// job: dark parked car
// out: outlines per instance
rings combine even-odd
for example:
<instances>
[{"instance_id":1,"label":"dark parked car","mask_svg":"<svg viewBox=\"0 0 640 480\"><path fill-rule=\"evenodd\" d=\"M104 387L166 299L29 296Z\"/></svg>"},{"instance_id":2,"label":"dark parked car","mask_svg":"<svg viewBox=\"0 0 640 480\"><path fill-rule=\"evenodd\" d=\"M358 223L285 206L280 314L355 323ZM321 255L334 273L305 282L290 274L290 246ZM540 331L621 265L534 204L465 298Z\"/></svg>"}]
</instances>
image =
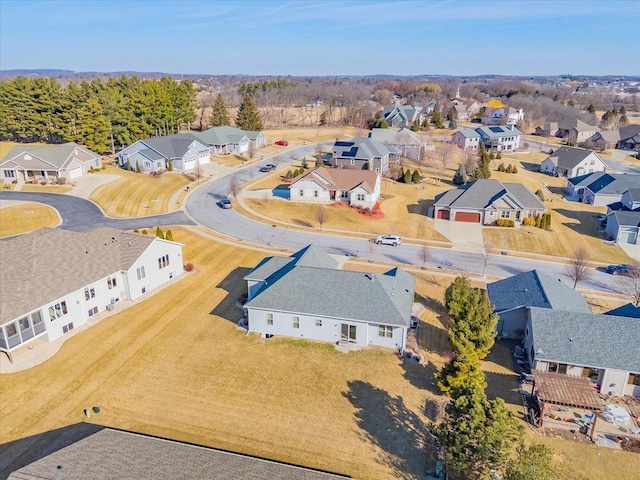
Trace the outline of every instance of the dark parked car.
<instances>
[{"instance_id":1,"label":"dark parked car","mask_svg":"<svg viewBox=\"0 0 640 480\"><path fill-rule=\"evenodd\" d=\"M275 169L277 165L269 163L261 167L260 170L262 172L269 172Z\"/></svg>"},{"instance_id":2,"label":"dark parked car","mask_svg":"<svg viewBox=\"0 0 640 480\"><path fill-rule=\"evenodd\" d=\"M275 142L275 145L280 146L288 146L288 141L284 140L280 140Z\"/></svg>"},{"instance_id":3,"label":"dark parked car","mask_svg":"<svg viewBox=\"0 0 640 480\"><path fill-rule=\"evenodd\" d=\"M233 207L229 198L225 198L220 201L220 206L224 209L229 209Z\"/></svg>"},{"instance_id":4,"label":"dark parked car","mask_svg":"<svg viewBox=\"0 0 640 480\"><path fill-rule=\"evenodd\" d=\"M631 265L622 264L620 265L610 265L606 268L607 273L615 275L632 276L640 276L640 267L631 266Z\"/></svg>"}]
</instances>

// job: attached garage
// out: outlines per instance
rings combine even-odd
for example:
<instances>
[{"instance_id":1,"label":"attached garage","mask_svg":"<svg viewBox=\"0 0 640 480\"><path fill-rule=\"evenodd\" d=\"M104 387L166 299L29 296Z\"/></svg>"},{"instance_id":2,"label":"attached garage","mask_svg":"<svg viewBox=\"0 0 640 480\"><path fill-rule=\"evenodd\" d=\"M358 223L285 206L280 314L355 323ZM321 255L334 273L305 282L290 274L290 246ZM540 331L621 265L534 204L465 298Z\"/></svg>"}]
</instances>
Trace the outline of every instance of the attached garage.
<instances>
[{"instance_id":1,"label":"attached garage","mask_svg":"<svg viewBox=\"0 0 640 480\"><path fill-rule=\"evenodd\" d=\"M620 232L619 236L618 243L624 243L635 244L637 240L637 234L638 236L637 230L633 229L634 230L629 230L621 229Z\"/></svg>"},{"instance_id":2,"label":"attached garage","mask_svg":"<svg viewBox=\"0 0 640 480\"><path fill-rule=\"evenodd\" d=\"M440 219L450 219L450 211L448 210L438 210L437 214L437 218Z\"/></svg>"},{"instance_id":3,"label":"attached garage","mask_svg":"<svg viewBox=\"0 0 640 480\"><path fill-rule=\"evenodd\" d=\"M474 223L480 223L481 217L480 213L462 212L457 212L455 215L455 221Z\"/></svg>"},{"instance_id":4,"label":"attached garage","mask_svg":"<svg viewBox=\"0 0 640 480\"><path fill-rule=\"evenodd\" d=\"M82 175L83 174L82 167L78 167L77 168L69 169L68 171L70 180L71 179L76 178Z\"/></svg>"}]
</instances>

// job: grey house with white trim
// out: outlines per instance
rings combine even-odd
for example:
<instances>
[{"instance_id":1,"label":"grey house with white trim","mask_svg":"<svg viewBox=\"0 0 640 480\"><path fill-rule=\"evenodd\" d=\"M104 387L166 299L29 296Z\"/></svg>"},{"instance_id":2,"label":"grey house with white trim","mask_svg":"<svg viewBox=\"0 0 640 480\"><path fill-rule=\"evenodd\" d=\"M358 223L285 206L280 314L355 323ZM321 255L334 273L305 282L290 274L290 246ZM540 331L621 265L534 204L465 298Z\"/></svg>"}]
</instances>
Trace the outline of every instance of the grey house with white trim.
<instances>
[{"instance_id":1,"label":"grey house with white trim","mask_svg":"<svg viewBox=\"0 0 640 480\"><path fill-rule=\"evenodd\" d=\"M589 377L599 388L601 393L617 396L626 395L640 397L640 358L638 354L640 342L640 325L637 318L611 315L563 311L545 308L528 307L524 341L526 355L533 369L544 372L555 372L572 376Z\"/></svg>"},{"instance_id":2,"label":"grey house with white trim","mask_svg":"<svg viewBox=\"0 0 640 480\"><path fill-rule=\"evenodd\" d=\"M573 312L592 313L585 299L580 293L559 281L541 273L536 270L532 270L487 284L487 291L490 301L495 306L495 311L499 316L497 327L497 335L503 338L522 339L525 332L528 307L546 308Z\"/></svg>"},{"instance_id":3,"label":"grey house with white trim","mask_svg":"<svg viewBox=\"0 0 640 480\"><path fill-rule=\"evenodd\" d=\"M607 219L605 231L610 239L614 240L618 243L634 244L640 244L640 209L636 210L616 210L610 211L607 215Z\"/></svg>"},{"instance_id":4,"label":"grey house with white trim","mask_svg":"<svg viewBox=\"0 0 640 480\"><path fill-rule=\"evenodd\" d=\"M91 169L100 169L102 165L100 155L73 142L56 145L15 145L0 162L0 182L9 183L15 181L19 184L35 181L56 181L61 178L72 180L85 174Z\"/></svg>"},{"instance_id":5,"label":"grey house with white trim","mask_svg":"<svg viewBox=\"0 0 640 480\"><path fill-rule=\"evenodd\" d=\"M453 134L451 138L451 142L458 147L465 151L476 152L480 151L480 143L481 137L479 133L474 129L465 127L458 127L457 131Z\"/></svg>"},{"instance_id":6,"label":"grey house with white trim","mask_svg":"<svg viewBox=\"0 0 640 480\"><path fill-rule=\"evenodd\" d=\"M476 128L476 132L481 136L481 142L484 144L487 151L504 152L510 152L519 148L522 135L521 131L513 125L506 125L502 126L488 126Z\"/></svg>"},{"instance_id":7,"label":"grey house with white trim","mask_svg":"<svg viewBox=\"0 0 640 480\"><path fill-rule=\"evenodd\" d=\"M427 139L407 128L402 128L398 129L392 128L373 128L368 135L370 139L376 142L387 144L392 146L399 150L403 156L418 160L421 148L425 150L434 150L434 146L427 146Z\"/></svg>"},{"instance_id":8,"label":"grey house with white trim","mask_svg":"<svg viewBox=\"0 0 640 480\"><path fill-rule=\"evenodd\" d=\"M369 138L361 137L356 137L349 141L335 141L330 162L331 167L364 170L372 170L383 174L388 171L390 163L395 162L399 162L401 155L401 151L392 145L375 141Z\"/></svg>"},{"instance_id":9,"label":"grey house with white trim","mask_svg":"<svg viewBox=\"0 0 640 480\"><path fill-rule=\"evenodd\" d=\"M612 174L604 172L595 172L590 174L568 179L566 189L567 193L571 196L577 197L579 201L599 206L606 206L620 201L624 192L630 189L634 189L640 187L640 174Z\"/></svg>"},{"instance_id":10,"label":"grey house with white trim","mask_svg":"<svg viewBox=\"0 0 640 480\"><path fill-rule=\"evenodd\" d=\"M233 153L243 154L249 152L250 146L257 148L264 147L267 143L267 137L262 131L245 131L239 128L230 126L219 126L210 128L195 135L199 140L210 148L211 153L217 155Z\"/></svg>"},{"instance_id":11,"label":"grey house with white trim","mask_svg":"<svg viewBox=\"0 0 640 480\"><path fill-rule=\"evenodd\" d=\"M317 247L310 245L287 257L267 257L245 276L248 289L248 301L244 306L249 330L267 336L278 335L288 337L364 347L372 345L403 350L406 345L406 336L409 328L416 281L406 272L398 268L394 268L382 274L346 271L337 269L337 262Z\"/></svg>"},{"instance_id":12,"label":"grey house with white trim","mask_svg":"<svg viewBox=\"0 0 640 480\"><path fill-rule=\"evenodd\" d=\"M444 192L435 197L433 212L433 218L475 223L487 225L495 223L499 219L510 219L520 223L526 216L532 218L545 212L545 207L538 197L521 184L511 183L502 183L494 179L481 179L455 189Z\"/></svg>"},{"instance_id":13,"label":"grey house with white trim","mask_svg":"<svg viewBox=\"0 0 640 480\"><path fill-rule=\"evenodd\" d=\"M88 318L112 307L122 299L134 300L183 273L182 244L154 237L105 227L81 233L57 229L43 229L0 242L0 330L0 352L5 352L11 359L11 351L41 337L51 342L87 322Z\"/></svg>"},{"instance_id":14,"label":"grey house with white trim","mask_svg":"<svg viewBox=\"0 0 640 480\"><path fill-rule=\"evenodd\" d=\"M557 149L544 160L542 162L540 166L540 171L544 173L571 178L600 171L602 172L606 171L606 165L602 159L593 151L579 148L563 146Z\"/></svg>"},{"instance_id":15,"label":"grey house with white trim","mask_svg":"<svg viewBox=\"0 0 640 480\"><path fill-rule=\"evenodd\" d=\"M192 172L202 165L208 163L210 159L208 147L192 134L177 134L167 136L157 137L140 140L119 152L117 156L119 165L124 168L128 166L133 170L139 169L143 173L152 173L165 171L168 167L168 161L172 163L173 169L185 172Z\"/></svg>"}]
</instances>

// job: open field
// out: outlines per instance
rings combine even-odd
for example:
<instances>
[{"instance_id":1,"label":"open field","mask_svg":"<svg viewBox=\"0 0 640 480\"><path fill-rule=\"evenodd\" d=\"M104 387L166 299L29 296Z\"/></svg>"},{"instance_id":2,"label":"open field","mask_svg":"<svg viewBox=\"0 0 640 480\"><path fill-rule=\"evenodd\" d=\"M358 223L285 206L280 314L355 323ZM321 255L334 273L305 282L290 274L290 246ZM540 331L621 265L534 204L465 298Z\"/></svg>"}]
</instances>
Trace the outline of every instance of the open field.
<instances>
[{"instance_id":1,"label":"open field","mask_svg":"<svg viewBox=\"0 0 640 480\"><path fill-rule=\"evenodd\" d=\"M180 173L166 173L159 177L131 172L114 166L107 166L106 169L91 175L109 174L120 175L120 179L101 186L92 192L90 199L97 203L107 215L115 217L133 217L165 213L171 211L170 200L173 195L191 182ZM181 204L186 192L177 199L177 205Z\"/></svg>"},{"instance_id":2,"label":"open field","mask_svg":"<svg viewBox=\"0 0 640 480\"><path fill-rule=\"evenodd\" d=\"M26 233L45 227L55 227L60 221L57 212L52 207L37 203L26 203L18 205L10 206L0 210L0 237L3 237Z\"/></svg>"},{"instance_id":3,"label":"open field","mask_svg":"<svg viewBox=\"0 0 640 480\"><path fill-rule=\"evenodd\" d=\"M410 185L384 180L382 184L382 199L381 208L385 215L384 219L374 219L368 218L358 213L353 209L343 206L327 207L327 213L323 228L358 232L370 234L384 234L391 233L407 237L425 240L448 241L433 228L433 222L428 220L426 216L429 205L423 198L423 194L417 185ZM319 224L316 218L316 213L320 206L315 204L297 203L279 199L248 199L244 200L250 208L261 214L278 221L297 225L301 227L319 228ZM259 188L258 183L251 188Z\"/></svg>"}]
</instances>

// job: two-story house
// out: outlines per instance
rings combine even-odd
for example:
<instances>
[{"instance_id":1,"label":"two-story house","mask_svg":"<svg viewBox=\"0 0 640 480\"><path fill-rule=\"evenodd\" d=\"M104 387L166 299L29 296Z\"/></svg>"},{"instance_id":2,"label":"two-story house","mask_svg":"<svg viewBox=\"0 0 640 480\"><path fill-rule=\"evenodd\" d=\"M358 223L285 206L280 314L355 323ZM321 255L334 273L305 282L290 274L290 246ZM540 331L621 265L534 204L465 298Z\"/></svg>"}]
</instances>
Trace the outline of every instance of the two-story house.
<instances>
[{"instance_id":1,"label":"two-story house","mask_svg":"<svg viewBox=\"0 0 640 480\"><path fill-rule=\"evenodd\" d=\"M602 159L593 151L579 148L563 146L557 149L544 160L542 162L540 166L540 171L549 174L571 178L595 172L602 172L606 171L606 165Z\"/></svg>"},{"instance_id":2,"label":"two-story house","mask_svg":"<svg viewBox=\"0 0 640 480\"><path fill-rule=\"evenodd\" d=\"M330 163L332 167L361 170L371 170L383 174L388 171L390 163L395 163L399 162L401 155L401 151L395 147L389 144L374 141L369 138L357 137L349 141L336 141L333 146Z\"/></svg>"}]
</instances>

